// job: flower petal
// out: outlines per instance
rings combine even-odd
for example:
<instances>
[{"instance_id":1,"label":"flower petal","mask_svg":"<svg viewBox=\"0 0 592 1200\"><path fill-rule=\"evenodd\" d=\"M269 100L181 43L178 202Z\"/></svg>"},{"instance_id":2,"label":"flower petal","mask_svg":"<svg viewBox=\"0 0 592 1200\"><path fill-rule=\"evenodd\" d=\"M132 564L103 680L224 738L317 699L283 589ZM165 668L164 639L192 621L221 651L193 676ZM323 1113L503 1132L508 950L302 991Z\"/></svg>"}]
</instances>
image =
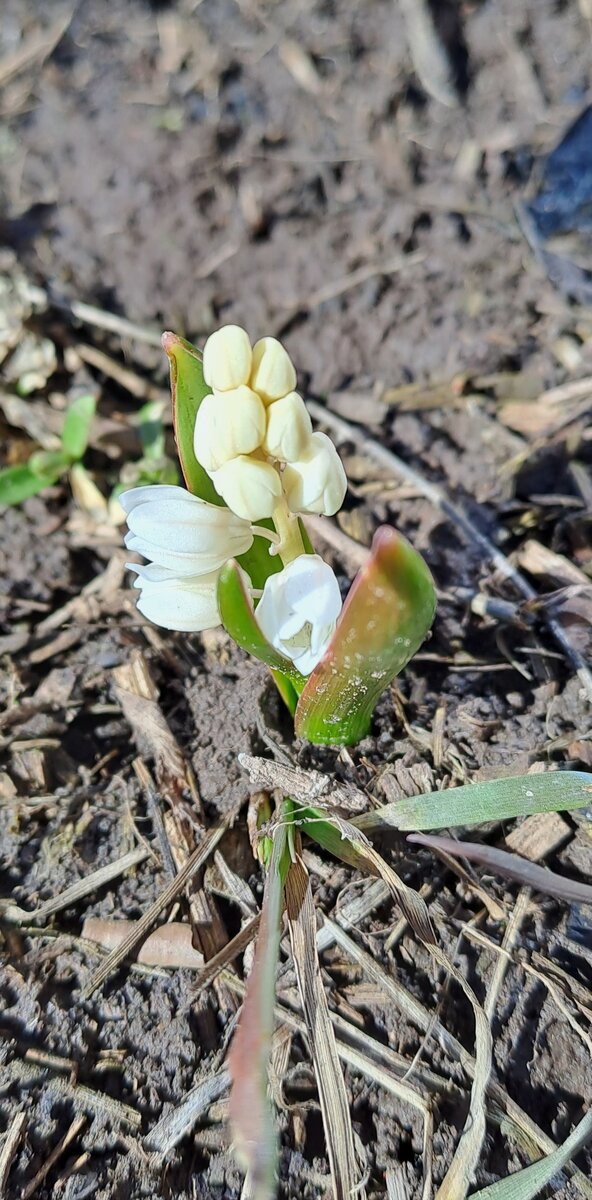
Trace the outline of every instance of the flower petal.
<instances>
[{"instance_id":1,"label":"flower petal","mask_svg":"<svg viewBox=\"0 0 592 1200\"><path fill-rule=\"evenodd\" d=\"M226 561L247 551L254 540L249 524L225 507L207 503L180 487L164 485L151 485L130 490L121 496L121 503L128 515L129 532L125 539L126 546L154 562L181 575L205 574L222 566Z\"/></svg>"},{"instance_id":2,"label":"flower petal","mask_svg":"<svg viewBox=\"0 0 592 1200\"><path fill-rule=\"evenodd\" d=\"M265 407L258 394L244 384L237 388L208 395L203 400L196 417L194 440L194 452L199 463L209 472L218 470L228 461L242 454L249 454L260 446L264 438L266 425Z\"/></svg>"},{"instance_id":3,"label":"flower petal","mask_svg":"<svg viewBox=\"0 0 592 1200\"><path fill-rule=\"evenodd\" d=\"M333 515L341 507L347 488L347 480L344 469L336 449L328 436L321 432L315 432L311 437L308 449L300 460L291 462L286 466L283 476L283 484L290 509L295 513L309 512L326 515Z\"/></svg>"},{"instance_id":4,"label":"flower petal","mask_svg":"<svg viewBox=\"0 0 592 1200\"><path fill-rule=\"evenodd\" d=\"M203 372L205 381L210 387L223 391L235 388L248 383L252 361L252 352L248 335L241 327L234 325L226 325L214 332L206 341L203 354Z\"/></svg>"},{"instance_id":5,"label":"flower petal","mask_svg":"<svg viewBox=\"0 0 592 1200\"><path fill-rule=\"evenodd\" d=\"M281 483L279 473L271 464L241 454L225 464L217 471L210 474L215 487L230 509L245 520L256 521L271 517L281 495Z\"/></svg>"},{"instance_id":6,"label":"flower petal","mask_svg":"<svg viewBox=\"0 0 592 1200\"><path fill-rule=\"evenodd\" d=\"M151 565L142 567L134 564L127 565L138 574L133 586L141 590L137 607L150 621L166 629L193 632L215 627L221 622L217 602L217 570L206 575L180 577L160 566Z\"/></svg>"},{"instance_id":7,"label":"flower petal","mask_svg":"<svg viewBox=\"0 0 592 1200\"><path fill-rule=\"evenodd\" d=\"M291 659L302 674L310 674L323 655L332 637L342 604L339 586L331 567L316 555L301 555L282 571L268 578L256 611L257 620L263 633L276 649Z\"/></svg>"}]
</instances>

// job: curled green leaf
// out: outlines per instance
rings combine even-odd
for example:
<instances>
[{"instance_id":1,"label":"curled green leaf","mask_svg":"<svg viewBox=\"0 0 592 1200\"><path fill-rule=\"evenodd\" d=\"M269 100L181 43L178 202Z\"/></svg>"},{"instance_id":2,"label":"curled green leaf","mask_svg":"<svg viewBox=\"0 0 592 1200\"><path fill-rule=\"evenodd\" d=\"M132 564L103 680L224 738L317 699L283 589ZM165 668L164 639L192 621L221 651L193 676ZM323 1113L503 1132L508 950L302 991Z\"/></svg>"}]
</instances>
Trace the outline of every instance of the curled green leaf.
<instances>
[{"instance_id":1,"label":"curled green leaf","mask_svg":"<svg viewBox=\"0 0 592 1200\"><path fill-rule=\"evenodd\" d=\"M368 732L374 707L381 693L406 664L424 640L434 618L436 598L432 577L423 559L399 533L387 526L381 526L375 535L369 560L357 575L346 600L333 638L325 655L308 680L299 700L295 721L296 733L314 743L343 745L356 743Z\"/></svg>"}]
</instances>

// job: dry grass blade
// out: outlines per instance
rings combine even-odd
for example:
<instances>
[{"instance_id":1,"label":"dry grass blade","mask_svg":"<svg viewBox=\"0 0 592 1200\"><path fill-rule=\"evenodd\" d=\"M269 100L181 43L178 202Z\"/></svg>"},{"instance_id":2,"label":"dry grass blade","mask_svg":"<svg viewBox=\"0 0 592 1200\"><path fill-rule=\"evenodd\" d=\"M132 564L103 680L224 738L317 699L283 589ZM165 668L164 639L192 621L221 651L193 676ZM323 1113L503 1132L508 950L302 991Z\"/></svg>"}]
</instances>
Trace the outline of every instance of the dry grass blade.
<instances>
[{"instance_id":1,"label":"dry grass blade","mask_svg":"<svg viewBox=\"0 0 592 1200\"><path fill-rule=\"evenodd\" d=\"M405 1015L425 1033L431 1031L445 1051L474 1078L476 1067L475 1059L444 1026L439 1019L434 1019L433 1015L376 961L365 951L337 924L325 917L325 924L330 928L333 940L344 949L385 992ZM557 1145L551 1139L493 1079L488 1080L487 1091L495 1105L505 1114L504 1125L509 1126L516 1143L531 1146L533 1157L538 1153L549 1155L557 1151ZM569 1161L564 1164L576 1182L581 1194L592 1200L592 1185L578 1168Z\"/></svg>"},{"instance_id":2,"label":"dry grass blade","mask_svg":"<svg viewBox=\"0 0 592 1200\"><path fill-rule=\"evenodd\" d=\"M417 834L409 834L406 840L434 849L442 849L448 853L483 865L495 873L500 874L521 884L564 900L577 903L592 904L592 886L560 876L548 869L500 849L483 844L459 841L437 835Z\"/></svg>"},{"instance_id":3,"label":"dry grass blade","mask_svg":"<svg viewBox=\"0 0 592 1200\"><path fill-rule=\"evenodd\" d=\"M70 1127L54 1148L47 1156L32 1180L20 1193L20 1200L28 1200L33 1196L39 1185L44 1180L56 1161L78 1135L86 1123L87 1119L84 1115L75 1118Z\"/></svg>"},{"instance_id":4,"label":"dry grass blade","mask_svg":"<svg viewBox=\"0 0 592 1200\"><path fill-rule=\"evenodd\" d=\"M160 1158L164 1157L190 1132L199 1118L209 1106L225 1094L230 1085L230 1076L228 1070L223 1069L195 1085L180 1104L158 1122L143 1139L143 1146L148 1152L156 1154Z\"/></svg>"},{"instance_id":5,"label":"dry grass blade","mask_svg":"<svg viewBox=\"0 0 592 1200\"><path fill-rule=\"evenodd\" d=\"M142 918L136 923L135 927L125 940L109 954L81 991L81 999L87 999L118 967L130 954L148 932L162 911L168 907L196 871L202 866L225 832L226 825L221 825L208 832L200 844L177 875L169 884Z\"/></svg>"},{"instance_id":6,"label":"dry grass blade","mask_svg":"<svg viewBox=\"0 0 592 1200\"><path fill-rule=\"evenodd\" d=\"M6 1196L6 1185L12 1164L25 1132L26 1126L26 1115L22 1112L17 1112L14 1117L10 1126L5 1135L0 1154L0 1200L4 1200Z\"/></svg>"},{"instance_id":7,"label":"dry grass blade","mask_svg":"<svg viewBox=\"0 0 592 1200\"><path fill-rule=\"evenodd\" d=\"M404 883L390 866L385 862L365 836L353 823L342 818L336 814L323 816L314 809L309 809L303 812L305 832L337 858L383 879L391 895L400 908L418 937L427 944L435 943L436 937L426 904L417 892Z\"/></svg>"},{"instance_id":8,"label":"dry grass blade","mask_svg":"<svg viewBox=\"0 0 592 1200\"><path fill-rule=\"evenodd\" d=\"M197 985L191 997L190 1004L211 984L230 962L246 949L257 934L260 924L260 914L258 913L249 920L218 954L211 959L199 973Z\"/></svg>"},{"instance_id":9,"label":"dry grass blade","mask_svg":"<svg viewBox=\"0 0 592 1200\"><path fill-rule=\"evenodd\" d=\"M486 1131L486 1109L485 1098L492 1065L492 1037L489 1022L481 1005L469 985L444 952L438 946L429 946L430 953L460 986L472 1006L475 1020L475 1061L468 1116L451 1164L436 1195L436 1200L464 1200L474 1177Z\"/></svg>"},{"instance_id":10,"label":"dry grass blade","mask_svg":"<svg viewBox=\"0 0 592 1200\"><path fill-rule=\"evenodd\" d=\"M268 1075L274 1019L275 985L283 900L282 865L287 839L286 823L280 823L275 830L272 854L265 886L259 932L254 959L237 1028L228 1054L228 1066L232 1082L229 1111L235 1151L248 1173L248 1184L256 1200L271 1200L276 1157L276 1137L268 1096Z\"/></svg>"},{"instance_id":11,"label":"dry grass blade","mask_svg":"<svg viewBox=\"0 0 592 1200\"><path fill-rule=\"evenodd\" d=\"M144 861L149 855L148 851L142 847L134 850L81 879L66 889L57 896L45 902L34 910L28 911L10 904L2 911L3 919L13 924L34 923L40 922L60 911L72 906L85 896L96 891L132 867Z\"/></svg>"},{"instance_id":12,"label":"dry grass blade","mask_svg":"<svg viewBox=\"0 0 592 1200\"><path fill-rule=\"evenodd\" d=\"M286 908L291 945L297 981L308 1031L320 1101L335 1200L351 1200L351 1194L357 1187L357 1173L352 1124L342 1071L340 1067L335 1038L321 977L316 944L316 925L314 907L308 871L298 855L290 867L285 884Z\"/></svg>"}]
</instances>

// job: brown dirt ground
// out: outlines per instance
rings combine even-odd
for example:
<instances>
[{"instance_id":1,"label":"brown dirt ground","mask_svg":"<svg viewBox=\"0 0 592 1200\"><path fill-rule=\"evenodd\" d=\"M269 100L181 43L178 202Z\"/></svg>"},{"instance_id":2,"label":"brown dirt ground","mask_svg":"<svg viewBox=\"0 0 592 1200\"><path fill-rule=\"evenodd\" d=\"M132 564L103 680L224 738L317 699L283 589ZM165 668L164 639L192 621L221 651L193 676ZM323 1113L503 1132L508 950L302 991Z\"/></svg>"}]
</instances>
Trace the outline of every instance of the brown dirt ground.
<instances>
[{"instance_id":1,"label":"brown dirt ground","mask_svg":"<svg viewBox=\"0 0 592 1200\"><path fill-rule=\"evenodd\" d=\"M532 537L590 572L590 435L581 409L550 431L533 396L592 374L592 315L555 292L521 237L513 206L527 191L533 165L584 105L590 89L590 27L585 4L477 2L461 6L471 83L463 105L448 109L426 95L414 74L400 9L392 0L326 0L79 3L56 47L9 72L11 57L68 11L37 0L5 0L0 43L0 230L7 278L22 268L50 294L51 307L29 325L55 342L59 363L40 395L44 429L69 395L90 386L99 397L100 420L87 462L105 493L118 481L126 455L140 456L131 418L151 384L166 387L166 368L158 349L73 321L67 305L81 299L156 329L168 326L200 342L217 323L237 320L254 335L281 333L310 394L356 421L447 491L506 552L519 552ZM3 515L2 753L0 891L29 909L153 835L151 815L131 764L139 750L152 765L150 740L136 744L115 690L113 671L141 652L158 687L160 707L195 777L206 826L248 797L235 753L262 749L261 720L278 740L290 734L263 672L220 637L158 636L138 620L121 573L96 603L78 607L46 633L40 623L74 599L119 553L121 531L76 510L65 483ZM0 992L0 1130L23 1110L27 1134L12 1166L7 1195L19 1197L78 1114L87 1122L35 1189L36 1197L238 1197L242 1180L228 1151L222 1104L162 1162L147 1155L140 1138L220 1061L236 1005L220 988L186 1012L192 973L121 970L89 1001L78 995L99 954L79 939L84 917L139 918L165 885L158 862L151 859L53 919L53 938L6 929ZM477 592L516 601L512 591L417 492L390 479L352 446L342 447L351 485L341 528L365 544L385 518L400 528L427 557L442 596L433 636L378 708L372 735L349 756L296 745L300 759L379 791L381 774L419 766L437 783L524 771L534 763L590 767L590 714L576 679L544 628L474 615L468 601ZM564 1138L592 1100L592 1068L586 1047L542 984L513 966L502 986L494 1026L496 1079L556 1141ZM460 934L473 921L499 942L503 933L476 893L431 855L397 842L382 845L412 886L430 882L445 942L482 998L495 959ZM401 1163L409 1197L421 1196L421 1124L415 1114L348 1068L353 1120L368 1157L368 1195L385 1195L385 1172ZM284 1083L279 1186L284 1197L325 1195L327 1162L306 1044L296 1037ZM592 949L588 911L537 896L519 932L519 954L539 954L562 968L590 1005ZM470 1046L472 1021L454 987L445 994L408 932L388 953L383 945L396 917L389 903L374 910L353 935ZM331 1004L386 1045L413 1058L421 1035L334 949L323 958ZM525 1162L521 1150L491 1123L476 1181L482 1186ZM585 821L569 821L568 842L546 863L579 879L591 873L592 849ZM436 1105L435 1180L443 1178L466 1108L447 1097ZM317 857L313 877L318 906L329 914L354 886L355 873ZM220 845L224 857L260 901L263 878L250 853L241 818ZM87 357L88 345L133 370L142 398ZM17 420L2 425L9 461L25 457L32 447ZM240 929L241 909L226 896L217 900L221 939ZM510 913L518 890L481 874L481 883ZM138 1113L139 1131L104 1104L104 1096L123 1102ZM422 1060L460 1079L442 1052L429 1045ZM552 1193L566 1200L582 1193L564 1176ZM564 613L585 652L588 627ZM531 576L543 593L563 581ZM352 564L333 555L344 582ZM288 996L294 981L286 968L280 986ZM198 819L183 796L186 827ZM210 897L219 887L211 871L204 884ZM583 1152L577 1164L589 1174L592 1158Z\"/></svg>"}]
</instances>

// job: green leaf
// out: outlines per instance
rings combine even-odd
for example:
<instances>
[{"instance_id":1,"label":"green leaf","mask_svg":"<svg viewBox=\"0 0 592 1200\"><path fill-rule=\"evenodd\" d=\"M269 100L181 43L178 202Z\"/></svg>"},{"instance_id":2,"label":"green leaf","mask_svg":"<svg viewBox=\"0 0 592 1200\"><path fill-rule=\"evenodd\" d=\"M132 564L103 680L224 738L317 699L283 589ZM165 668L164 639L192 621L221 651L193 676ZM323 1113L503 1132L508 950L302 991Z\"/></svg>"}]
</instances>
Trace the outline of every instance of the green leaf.
<instances>
[{"instance_id":1,"label":"green leaf","mask_svg":"<svg viewBox=\"0 0 592 1200\"><path fill-rule=\"evenodd\" d=\"M96 398L89 394L75 399L69 407L66 414L62 431L62 445L64 452L72 462L80 460L86 451L92 423L96 409Z\"/></svg>"},{"instance_id":2,"label":"green leaf","mask_svg":"<svg viewBox=\"0 0 592 1200\"><path fill-rule=\"evenodd\" d=\"M165 332L162 337L162 345L169 359L174 431L180 463L188 490L208 502L222 506L223 502L207 473L197 460L194 451L194 432L196 416L202 401L210 390L203 377L202 356L199 350L186 340L171 332Z\"/></svg>"},{"instance_id":3,"label":"green leaf","mask_svg":"<svg viewBox=\"0 0 592 1200\"><path fill-rule=\"evenodd\" d=\"M472 1196L470 1200L532 1200L567 1164L572 1157L577 1154L592 1136L592 1109L582 1119L562 1145L545 1157L510 1176L480 1190Z\"/></svg>"},{"instance_id":4,"label":"green leaf","mask_svg":"<svg viewBox=\"0 0 592 1200\"><path fill-rule=\"evenodd\" d=\"M498 821L537 813L581 809L592 805L592 773L572 771L549 771L538 774L524 775L476 783L414 797L406 798L364 814L351 820L356 827L367 831L389 826L405 831L423 830L475 825L494 820Z\"/></svg>"},{"instance_id":5,"label":"green leaf","mask_svg":"<svg viewBox=\"0 0 592 1200\"><path fill-rule=\"evenodd\" d=\"M423 559L403 537L388 526L381 526L375 534L370 559L357 576L346 599L335 633L326 654L310 676L298 703L295 722L296 733L314 743L345 745L354 744L368 733L373 711L379 696L406 664L424 640L434 617L436 600L432 577Z\"/></svg>"},{"instance_id":6,"label":"green leaf","mask_svg":"<svg viewBox=\"0 0 592 1200\"><path fill-rule=\"evenodd\" d=\"M296 669L291 660L279 653L265 638L258 624L250 597L246 589L238 564L235 560L231 560L221 570L218 582L218 602L223 626L238 645L244 650L264 663L280 676L283 682L300 692L306 680ZM289 704L289 689L285 694L280 687L284 699Z\"/></svg>"},{"instance_id":7,"label":"green leaf","mask_svg":"<svg viewBox=\"0 0 592 1200\"><path fill-rule=\"evenodd\" d=\"M54 483L66 467L62 466L57 473L46 475L35 472L28 463L27 464L12 466L0 471L0 506L12 506L17 505Z\"/></svg>"},{"instance_id":8,"label":"green leaf","mask_svg":"<svg viewBox=\"0 0 592 1200\"><path fill-rule=\"evenodd\" d=\"M159 461L165 459L165 432L163 420L163 401L151 401L142 406L138 413L138 430L145 461Z\"/></svg>"}]
</instances>

